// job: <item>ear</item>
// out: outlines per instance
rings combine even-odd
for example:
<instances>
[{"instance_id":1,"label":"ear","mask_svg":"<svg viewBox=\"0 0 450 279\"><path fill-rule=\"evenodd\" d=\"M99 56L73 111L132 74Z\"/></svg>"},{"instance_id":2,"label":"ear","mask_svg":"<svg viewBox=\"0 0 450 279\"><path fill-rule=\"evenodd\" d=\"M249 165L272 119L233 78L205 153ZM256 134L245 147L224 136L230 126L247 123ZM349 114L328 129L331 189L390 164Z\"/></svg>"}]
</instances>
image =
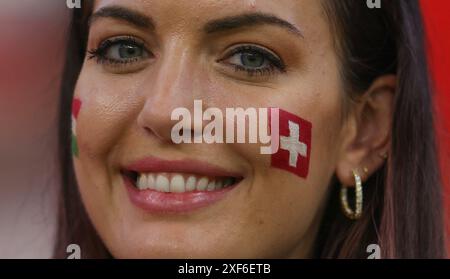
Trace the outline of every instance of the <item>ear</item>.
<instances>
[{"instance_id":1,"label":"ear","mask_svg":"<svg viewBox=\"0 0 450 279\"><path fill-rule=\"evenodd\" d=\"M336 173L337 177L343 185L351 186L355 185L354 177L352 171L356 170L364 182L385 163L390 146L393 107L393 103L396 86L396 76L392 75L386 75L378 78L373 82L371 86L353 105L350 112L345 121L341 137L342 139L336 169Z\"/></svg>"}]
</instances>

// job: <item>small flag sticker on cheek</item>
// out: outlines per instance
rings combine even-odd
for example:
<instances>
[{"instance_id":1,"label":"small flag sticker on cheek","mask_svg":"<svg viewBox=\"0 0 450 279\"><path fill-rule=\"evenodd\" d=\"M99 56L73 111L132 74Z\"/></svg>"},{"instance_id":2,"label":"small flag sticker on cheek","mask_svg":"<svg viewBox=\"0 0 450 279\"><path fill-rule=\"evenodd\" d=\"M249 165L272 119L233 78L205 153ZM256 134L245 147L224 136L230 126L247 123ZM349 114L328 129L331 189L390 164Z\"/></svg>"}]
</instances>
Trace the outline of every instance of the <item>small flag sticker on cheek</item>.
<instances>
[{"instance_id":1,"label":"small flag sticker on cheek","mask_svg":"<svg viewBox=\"0 0 450 279\"><path fill-rule=\"evenodd\" d=\"M72 120L71 139L71 146L72 154L76 157L78 157L78 152L79 154L77 139L76 132L76 128L78 116L81 108L82 103L80 99L74 98L72 104Z\"/></svg>"},{"instance_id":2,"label":"small flag sticker on cheek","mask_svg":"<svg viewBox=\"0 0 450 279\"><path fill-rule=\"evenodd\" d=\"M308 176L311 150L311 146L312 124L309 122L289 112L279 109L279 147L276 153L272 154L271 161L271 167L278 168L290 172L300 177L305 178Z\"/></svg>"}]
</instances>

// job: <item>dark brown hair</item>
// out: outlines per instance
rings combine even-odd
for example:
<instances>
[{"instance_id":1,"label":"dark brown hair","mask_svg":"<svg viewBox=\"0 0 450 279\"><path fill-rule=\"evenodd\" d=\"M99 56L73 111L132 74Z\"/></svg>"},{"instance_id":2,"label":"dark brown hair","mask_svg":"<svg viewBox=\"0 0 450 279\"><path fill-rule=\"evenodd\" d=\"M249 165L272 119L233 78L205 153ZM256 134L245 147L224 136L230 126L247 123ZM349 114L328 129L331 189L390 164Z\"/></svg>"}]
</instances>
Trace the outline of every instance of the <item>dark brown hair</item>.
<instances>
[{"instance_id":1,"label":"dark brown hair","mask_svg":"<svg viewBox=\"0 0 450 279\"><path fill-rule=\"evenodd\" d=\"M424 45L424 31L418 0L383 0L381 9L368 9L365 0L323 0L324 8L336 39L336 51L341 62L342 79L345 90L350 96L364 92L377 77L387 74L396 74L398 84L394 102L391 137L391 149L385 165L364 184L364 202L363 217L356 221L349 220L340 211L339 194L339 184L336 178L330 186L332 190L315 245L315 258L367 258L366 247L370 244L379 244L383 258L445 258L444 230L442 208L442 189L436 155L434 134L432 101ZM74 9L61 95L59 140L62 182L59 218L59 230L54 257L63 258L67 255L65 250L68 244L75 243L81 246L83 258L98 258L111 257L88 218L82 203L75 179L70 148L70 112L74 88L85 57L88 31L88 19L92 9L92 1L83 1L83 9Z\"/></svg>"}]
</instances>

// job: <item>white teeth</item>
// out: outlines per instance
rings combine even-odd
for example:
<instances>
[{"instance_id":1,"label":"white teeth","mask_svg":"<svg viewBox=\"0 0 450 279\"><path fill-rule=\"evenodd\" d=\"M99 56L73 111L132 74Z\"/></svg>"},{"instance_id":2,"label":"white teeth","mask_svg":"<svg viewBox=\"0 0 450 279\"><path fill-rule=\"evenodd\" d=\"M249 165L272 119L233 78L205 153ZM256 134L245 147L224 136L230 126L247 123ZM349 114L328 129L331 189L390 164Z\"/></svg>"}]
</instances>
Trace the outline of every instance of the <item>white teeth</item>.
<instances>
[{"instance_id":1,"label":"white teeth","mask_svg":"<svg viewBox=\"0 0 450 279\"><path fill-rule=\"evenodd\" d=\"M137 183L137 187L141 190L143 190L147 188L147 176L143 174L141 175L140 175L138 180Z\"/></svg>"},{"instance_id":2,"label":"white teeth","mask_svg":"<svg viewBox=\"0 0 450 279\"><path fill-rule=\"evenodd\" d=\"M167 192L176 193L180 193L198 191L209 191L220 190L235 183L235 178L218 178L198 177L194 175L188 175L180 173L143 173L138 175L138 178L136 182L136 187L140 190L145 190L150 189L155 191L169 193Z\"/></svg>"},{"instance_id":3,"label":"white teeth","mask_svg":"<svg viewBox=\"0 0 450 279\"><path fill-rule=\"evenodd\" d=\"M179 193L185 192L185 184L183 176L179 175L175 175L174 177L173 175L170 185L170 192Z\"/></svg>"},{"instance_id":4,"label":"white teeth","mask_svg":"<svg viewBox=\"0 0 450 279\"><path fill-rule=\"evenodd\" d=\"M168 179L165 175L161 175L161 174L156 177L155 188L156 191L165 192L169 192L170 190L169 185L169 181Z\"/></svg>"},{"instance_id":5,"label":"white teeth","mask_svg":"<svg viewBox=\"0 0 450 279\"><path fill-rule=\"evenodd\" d=\"M197 184L197 190L200 191L205 191L208 185L208 178L204 177L203 177L201 178L200 178Z\"/></svg>"},{"instance_id":6,"label":"white teeth","mask_svg":"<svg viewBox=\"0 0 450 279\"><path fill-rule=\"evenodd\" d=\"M215 190L215 181L211 181L208 183L207 190L207 191L211 191Z\"/></svg>"},{"instance_id":7,"label":"white teeth","mask_svg":"<svg viewBox=\"0 0 450 279\"><path fill-rule=\"evenodd\" d=\"M152 189L152 190L156 189L155 184L156 184L155 180L155 176L153 174L149 174L148 176L147 174L147 187L148 189Z\"/></svg>"},{"instance_id":8,"label":"white teeth","mask_svg":"<svg viewBox=\"0 0 450 279\"><path fill-rule=\"evenodd\" d=\"M194 191L196 187L196 184L197 180L195 176L189 176L187 180L186 181L186 186L185 184L186 190L187 191Z\"/></svg>"}]
</instances>

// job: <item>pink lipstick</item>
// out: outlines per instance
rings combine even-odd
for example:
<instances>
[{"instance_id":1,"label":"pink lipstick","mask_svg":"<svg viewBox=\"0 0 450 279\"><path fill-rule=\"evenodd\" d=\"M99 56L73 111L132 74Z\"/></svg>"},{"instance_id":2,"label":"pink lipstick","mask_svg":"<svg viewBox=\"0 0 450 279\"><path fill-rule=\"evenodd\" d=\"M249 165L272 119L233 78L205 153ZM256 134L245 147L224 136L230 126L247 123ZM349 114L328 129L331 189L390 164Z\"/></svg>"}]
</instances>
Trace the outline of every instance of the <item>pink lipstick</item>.
<instances>
[{"instance_id":1,"label":"pink lipstick","mask_svg":"<svg viewBox=\"0 0 450 279\"><path fill-rule=\"evenodd\" d=\"M183 213L188 212L214 204L222 199L243 180L242 175L208 163L192 160L164 160L153 157L149 157L130 164L123 168L122 174L130 201L136 206L148 212L157 213Z\"/></svg>"}]
</instances>

